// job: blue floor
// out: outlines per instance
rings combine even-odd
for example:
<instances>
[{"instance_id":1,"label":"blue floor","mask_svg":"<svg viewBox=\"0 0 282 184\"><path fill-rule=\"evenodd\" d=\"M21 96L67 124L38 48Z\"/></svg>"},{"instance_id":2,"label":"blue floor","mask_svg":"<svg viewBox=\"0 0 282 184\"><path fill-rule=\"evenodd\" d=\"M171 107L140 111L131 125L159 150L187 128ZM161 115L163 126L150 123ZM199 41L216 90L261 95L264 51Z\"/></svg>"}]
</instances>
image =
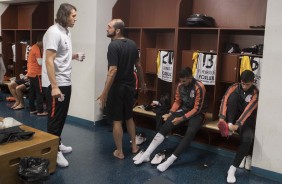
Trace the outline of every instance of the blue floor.
<instances>
[{"instance_id":1,"label":"blue floor","mask_svg":"<svg viewBox=\"0 0 282 184\"><path fill-rule=\"evenodd\" d=\"M126 158L123 160L119 160L113 157L112 153L114 149L114 144L111 129L107 123L91 124L87 125L71 118L70 117L64 128L62 136L62 140L65 145L71 145L73 148L73 152L67 155L66 158L70 164L68 168L57 168L56 172L52 175L49 180L44 183L49 184L144 184L185 184L189 183L196 184L226 184L226 173L229 167L232 162L232 158L220 155L194 147L190 147L166 172L160 173L155 167L149 163L145 163L140 166L135 166L132 160L133 156L130 152L130 146L128 134L124 134L124 150ZM2 101L0 104L0 116L5 117L12 117L25 124L41 130L46 131L46 117L39 117L35 115L30 115L27 109L16 111L10 109L11 103ZM238 169L236 173L237 183L248 184L275 184L279 183L253 174L243 169ZM179 138L169 137L158 149L164 149L171 150L177 145ZM148 140L152 140L153 132L138 128L138 131L145 131ZM146 141L141 147L146 148L150 141Z\"/></svg>"}]
</instances>

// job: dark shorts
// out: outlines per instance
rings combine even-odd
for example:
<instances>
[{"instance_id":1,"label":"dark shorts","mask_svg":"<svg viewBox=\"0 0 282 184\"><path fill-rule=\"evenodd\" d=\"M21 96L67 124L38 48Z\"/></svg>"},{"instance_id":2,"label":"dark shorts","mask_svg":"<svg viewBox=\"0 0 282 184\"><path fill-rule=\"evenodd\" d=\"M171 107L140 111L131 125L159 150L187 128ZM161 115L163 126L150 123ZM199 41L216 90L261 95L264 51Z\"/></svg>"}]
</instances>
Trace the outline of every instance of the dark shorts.
<instances>
[{"instance_id":1,"label":"dark shorts","mask_svg":"<svg viewBox=\"0 0 282 184\"><path fill-rule=\"evenodd\" d=\"M135 92L135 91L134 87L121 84L117 85L113 85L110 90L108 95L107 102L105 109L105 115L106 113L108 119L116 121L128 120L128 119L132 118L133 107L135 100L134 96Z\"/></svg>"},{"instance_id":2,"label":"dark shorts","mask_svg":"<svg viewBox=\"0 0 282 184\"><path fill-rule=\"evenodd\" d=\"M24 84L27 88L31 85L30 84L29 80L19 79L20 80L15 80L15 83L19 85L20 85Z\"/></svg>"}]
</instances>

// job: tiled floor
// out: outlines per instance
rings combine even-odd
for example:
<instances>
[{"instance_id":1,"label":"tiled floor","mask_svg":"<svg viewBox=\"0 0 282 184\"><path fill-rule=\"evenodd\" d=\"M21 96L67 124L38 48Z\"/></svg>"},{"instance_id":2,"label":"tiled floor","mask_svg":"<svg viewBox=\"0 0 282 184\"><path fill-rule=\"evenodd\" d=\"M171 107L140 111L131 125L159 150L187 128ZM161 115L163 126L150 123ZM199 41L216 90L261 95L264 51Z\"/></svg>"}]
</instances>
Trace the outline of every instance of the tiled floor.
<instances>
[{"instance_id":1,"label":"tiled floor","mask_svg":"<svg viewBox=\"0 0 282 184\"><path fill-rule=\"evenodd\" d=\"M185 184L189 183L196 184L222 184L226 183L226 173L229 167L232 162L232 158L223 156L207 151L193 147L188 148L186 152L164 173L159 173L155 166L149 163L145 163L140 166L135 166L132 160L133 156L130 152L130 146L128 134L124 134L124 150L127 157L123 160L119 160L113 157L112 153L114 149L114 144L109 124L105 123L100 123L95 125L91 124L87 125L78 121L68 120L63 131L62 140L65 145L71 145L73 148L73 152L65 156L70 164L68 168L58 168L48 181L44 183L49 184L139 184L143 183L150 184ZM46 131L46 117L39 117L35 115L30 115L27 109L16 111L9 109L12 104L5 102L0 102L0 116L5 117L13 117L24 124ZM277 184L277 182L260 177L242 169L238 169L236 174L237 178L237 183L247 184L251 183L256 184ZM160 146L160 150L165 149L169 150L177 145L178 138L170 137ZM150 131L146 131L139 128L138 131L145 131L148 139L151 140L154 134ZM148 147L149 140L141 146L144 148ZM206 163L207 167L204 166Z\"/></svg>"}]
</instances>

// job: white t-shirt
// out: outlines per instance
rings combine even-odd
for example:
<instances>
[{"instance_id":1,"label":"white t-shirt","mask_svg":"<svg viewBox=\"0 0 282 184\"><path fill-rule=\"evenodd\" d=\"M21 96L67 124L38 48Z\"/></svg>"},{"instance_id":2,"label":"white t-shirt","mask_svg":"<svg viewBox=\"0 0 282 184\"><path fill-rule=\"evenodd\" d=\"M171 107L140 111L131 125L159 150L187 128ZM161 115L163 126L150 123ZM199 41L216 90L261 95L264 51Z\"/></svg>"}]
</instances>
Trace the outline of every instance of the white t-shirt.
<instances>
[{"instance_id":1,"label":"white t-shirt","mask_svg":"<svg viewBox=\"0 0 282 184\"><path fill-rule=\"evenodd\" d=\"M55 72L56 81L58 86L70 86L71 84L71 73L72 65L71 67L72 55L71 33L68 31L60 25L56 23L48 29L43 38L43 45L44 53L43 51L42 70L42 85L43 87L47 87L51 84L50 83L47 73L46 64L46 50L55 50L56 52L56 57L54 62Z\"/></svg>"}]
</instances>

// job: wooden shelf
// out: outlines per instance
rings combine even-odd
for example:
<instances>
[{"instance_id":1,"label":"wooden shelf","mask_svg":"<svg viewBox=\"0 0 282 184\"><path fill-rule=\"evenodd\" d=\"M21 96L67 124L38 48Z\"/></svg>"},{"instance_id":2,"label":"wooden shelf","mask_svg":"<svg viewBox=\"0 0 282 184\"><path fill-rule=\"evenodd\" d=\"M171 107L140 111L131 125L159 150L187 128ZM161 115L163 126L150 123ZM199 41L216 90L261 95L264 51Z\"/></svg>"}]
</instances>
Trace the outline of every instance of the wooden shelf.
<instances>
[{"instance_id":1,"label":"wooden shelf","mask_svg":"<svg viewBox=\"0 0 282 184\"><path fill-rule=\"evenodd\" d=\"M154 1L146 0L139 1L131 0L118 0L113 8L113 17L119 17L124 20L126 25L129 27L149 27L168 28L172 28L176 27L178 23L176 20L178 16L177 8L172 8L180 4L181 0L152 0Z\"/></svg>"},{"instance_id":2,"label":"wooden shelf","mask_svg":"<svg viewBox=\"0 0 282 184\"><path fill-rule=\"evenodd\" d=\"M250 32L252 34L256 32L258 33L261 32L261 33L265 32L265 29L261 28L232 28L216 27L189 27L185 26L187 27L180 27L177 29L182 30L209 30L213 31L214 30L219 31L234 32L234 31L239 32L246 32L244 33Z\"/></svg>"},{"instance_id":3,"label":"wooden shelf","mask_svg":"<svg viewBox=\"0 0 282 184\"><path fill-rule=\"evenodd\" d=\"M149 73L156 74L157 72L157 61L158 49L154 48L147 48L146 51L146 62L145 73Z\"/></svg>"},{"instance_id":4,"label":"wooden shelf","mask_svg":"<svg viewBox=\"0 0 282 184\"><path fill-rule=\"evenodd\" d=\"M219 131L219 129L217 125L218 121L217 120L215 121L210 121L205 123L202 127L205 128L210 129L215 131Z\"/></svg>"},{"instance_id":5,"label":"wooden shelf","mask_svg":"<svg viewBox=\"0 0 282 184\"><path fill-rule=\"evenodd\" d=\"M201 30L208 31L210 30L211 31L216 31L220 30L220 28L212 27L179 27L179 30L190 30L195 31L193 30L198 30L203 31Z\"/></svg>"},{"instance_id":6,"label":"wooden shelf","mask_svg":"<svg viewBox=\"0 0 282 184\"><path fill-rule=\"evenodd\" d=\"M186 19L192 14L198 13L205 14L214 18L216 27L221 28L249 28L249 26L254 26L265 25L267 1L263 0L251 0L247 1L243 0L230 1L222 0L181 0L179 7L177 3L175 6L179 9L179 27L186 27Z\"/></svg>"},{"instance_id":7,"label":"wooden shelf","mask_svg":"<svg viewBox=\"0 0 282 184\"><path fill-rule=\"evenodd\" d=\"M138 94L138 105L148 104L153 100L158 100L160 96L166 93L171 93L171 104L174 100L174 95L178 80L178 72L183 68L188 66L192 68L193 64L192 57L194 51L200 51L209 54L211 50L217 55L216 68L216 80L214 86L206 86L206 93L208 100L208 111L211 116L208 124L204 125L207 129L212 129L218 133L216 122L222 97L229 86L233 83L239 81L240 54L229 54L225 53L225 46L226 42L238 44L241 49L250 47L256 44L264 44L264 39L265 29L261 28L250 28L250 26L256 26L265 25L267 0L238 0L234 1L218 0L144 0L140 1L132 0L118 0L113 8L113 17L119 17L124 20L128 31L128 37L134 40L137 44L140 50L140 59L144 71L145 81L150 90L147 94ZM174 52L173 80L172 83L167 83L160 80L157 75L157 67L156 63L158 50L170 50ZM200 13L205 14L214 18L216 23L215 27L187 27L186 20L190 15L196 13ZM140 124L144 121L148 121L148 115L143 115L147 118L142 118L142 113L139 112L136 120ZM249 56L262 57L261 55L251 55Z\"/></svg>"},{"instance_id":8,"label":"wooden shelf","mask_svg":"<svg viewBox=\"0 0 282 184\"><path fill-rule=\"evenodd\" d=\"M239 72L240 68L239 63L239 55L237 54L223 54L222 56L222 60L221 77L221 82L237 82L239 79Z\"/></svg>"},{"instance_id":9,"label":"wooden shelf","mask_svg":"<svg viewBox=\"0 0 282 184\"><path fill-rule=\"evenodd\" d=\"M10 65L13 59L14 54L11 47L12 44L15 44L16 50L15 57L17 62L13 62L14 70L7 70L7 75L19 78L19 74L24 72L22 67L26 66L26 62L22 62L25 60L25 50L22 46L21 41L28 41L30 45L36 44L36 39L39 34L43 34L49 26L53 25L54 9L54 1L50 1L46 2L19 3L10 4L1 16L1 29L3 41L2 44L3 60L6 68Z\"/></svg>"},{"instance_id":10,"label":"wooden shelf","mask_svg":"<svg viewBox=\"0 0 282 184\"><path fill-rule=\"evenodd\" d=\"M142 27L142 30L147 31L145 30L152 31L175 31L175 28L160 27Z\"/></svg>"},{"instance_id":11,"label":"wooden shelf","mask_svg":"<svg viewBox=\"0 0 282 184\"><path fill-rule=\"evenodd\" d=\"M244 28L246 29L238 28L222 28L218 29L222 32L227 33L242 35L261 35L263 36L265 32L265 29L258 29Z\"/></svg>"}]
</instances>

